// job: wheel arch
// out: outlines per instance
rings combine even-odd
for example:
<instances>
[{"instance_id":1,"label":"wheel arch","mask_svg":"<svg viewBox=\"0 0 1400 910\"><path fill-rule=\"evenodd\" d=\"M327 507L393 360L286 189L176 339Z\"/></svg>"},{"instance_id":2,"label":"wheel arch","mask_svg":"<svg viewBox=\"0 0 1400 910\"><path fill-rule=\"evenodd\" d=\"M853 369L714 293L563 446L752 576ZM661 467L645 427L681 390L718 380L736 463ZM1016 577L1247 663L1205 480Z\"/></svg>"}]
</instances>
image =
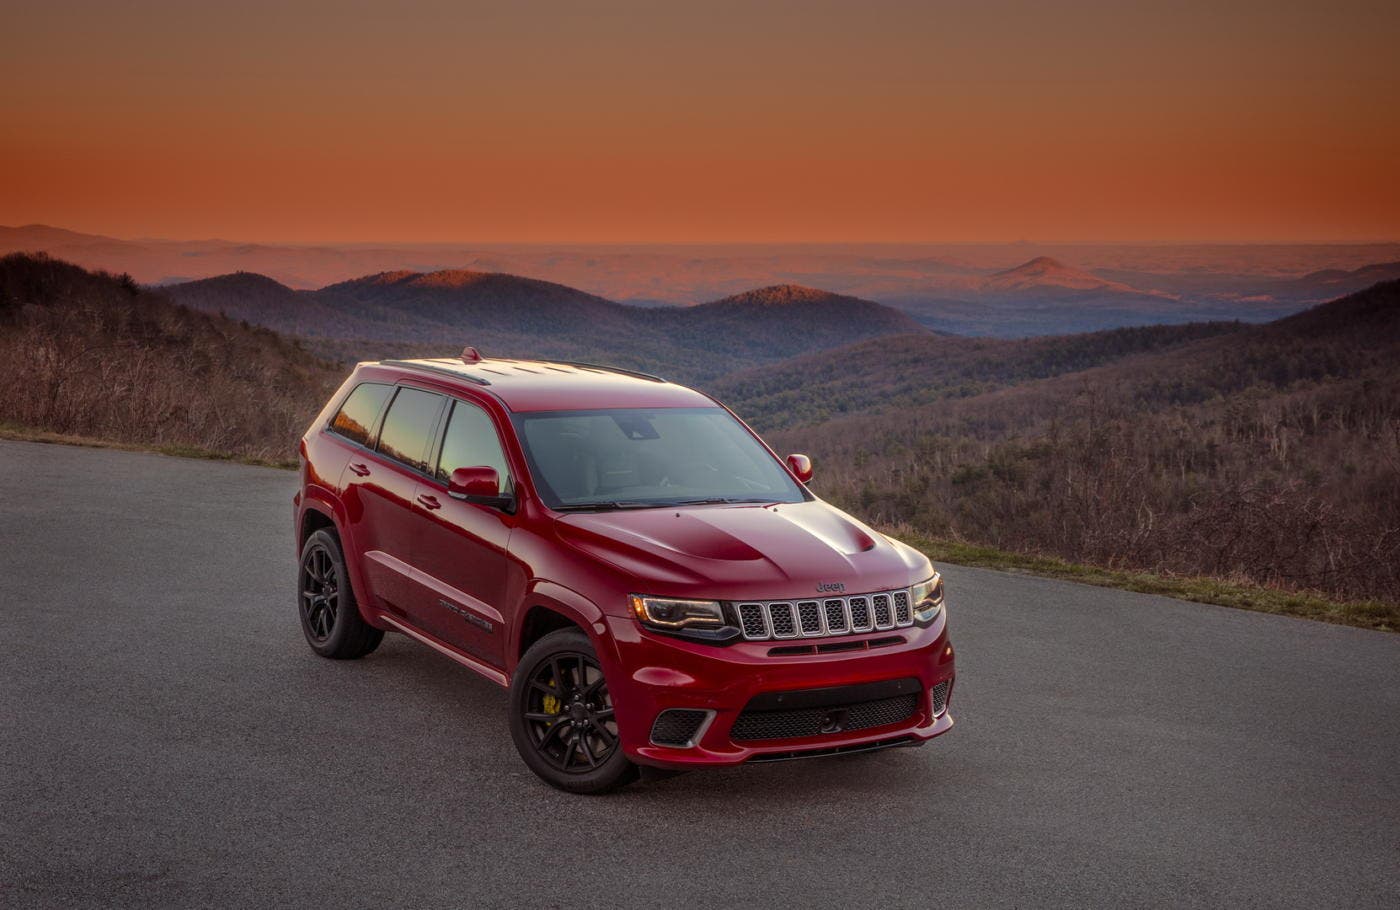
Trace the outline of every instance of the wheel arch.
<instances>
[{"instance_id":1,"label":"wheel arch","mask_svg":"<svg viewBox=\"0 0 1400 910\"><path fill-rule=\"evenodd\" d=\"M328 530L334 535L339 543L357 605L361 616L373 626L382 627L374 618L369 607L368 591L361 573L359 554L347 529L336 502L313 495L313 490L308 490L300 505L300 514L296 521L298 559L307 539L318 530Z\"/></svg>"},{"instance_id":2,"label":"wheel arch","mask_svg":"<svg viewBox=\"0 0 1400 910\"><path fill-rule=\"evenodd\" d=\"M512 676L527 649L545 635L562 628L578 628L588 636L600 660L607 665L616 666L616 652L607 639L603 613L595 604L576 592L552 582L537 582L528 590L518 614L507 654L508 670Z\"/></svg>"}]
</instances>

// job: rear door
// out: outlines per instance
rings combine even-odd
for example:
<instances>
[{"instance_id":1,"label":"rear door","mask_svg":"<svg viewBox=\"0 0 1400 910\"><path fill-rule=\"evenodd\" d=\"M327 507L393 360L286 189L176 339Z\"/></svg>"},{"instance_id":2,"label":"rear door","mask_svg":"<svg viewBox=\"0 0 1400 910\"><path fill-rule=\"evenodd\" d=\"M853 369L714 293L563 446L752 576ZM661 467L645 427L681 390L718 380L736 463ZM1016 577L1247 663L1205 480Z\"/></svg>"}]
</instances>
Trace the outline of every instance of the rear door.
<instances>
[{"instance_id":1,"label":"rear door","mask_svg":"<svg viewBox=\"0 0 1400 910\"><path fill-rule=\"evenodd\" d=\"M370 592L379 607L416 620L413 576L416 544L421 530L421 520L413 505L428 471L428 455L446 400L444 395L408 386L396 387L373 444L353 454L343 476L344 498Z\"/></svg>"},{"instance_id":2,"label":"rear door","mask_svg":"<svg viewBox=\"0 0 1400 910\"><path fill-rule=\"evenodd\" d=\"M433 477L425 482L416 505L425 518L418 561L427 609L432 615L430 631L440 639L503 669L510 594L522 581L522 570L512 566L507 546L515 517L496 508L455 500L447 494L447 483L453 469L488 465L499 473L502 493L513 489L513 477L494 422L483 406L455 399L449 404L433 469Z\"/></svg>"}]
</instances>

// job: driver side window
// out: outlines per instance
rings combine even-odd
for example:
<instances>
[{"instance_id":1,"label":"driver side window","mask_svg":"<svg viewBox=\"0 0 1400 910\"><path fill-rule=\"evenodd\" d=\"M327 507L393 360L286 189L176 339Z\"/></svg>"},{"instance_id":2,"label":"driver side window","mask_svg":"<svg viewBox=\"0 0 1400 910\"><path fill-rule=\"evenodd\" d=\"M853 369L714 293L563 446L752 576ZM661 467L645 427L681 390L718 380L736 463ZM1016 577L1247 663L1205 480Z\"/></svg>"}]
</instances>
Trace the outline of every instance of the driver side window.
<instances>
[{"instance_id":1,"label":"driver side window","mask_svg":"<svg viewBox=\"0 0 1400 910\"><path fill-rule=\"evenodd\" d=\"M453 470L465 467L486 466L494 468L500 477L500 487L503 492L512 489L510 471L497 432L489 415L476 405L457 400L452 405L435 473L438 480L446 484Z\"/></svg>"}]
</instances>

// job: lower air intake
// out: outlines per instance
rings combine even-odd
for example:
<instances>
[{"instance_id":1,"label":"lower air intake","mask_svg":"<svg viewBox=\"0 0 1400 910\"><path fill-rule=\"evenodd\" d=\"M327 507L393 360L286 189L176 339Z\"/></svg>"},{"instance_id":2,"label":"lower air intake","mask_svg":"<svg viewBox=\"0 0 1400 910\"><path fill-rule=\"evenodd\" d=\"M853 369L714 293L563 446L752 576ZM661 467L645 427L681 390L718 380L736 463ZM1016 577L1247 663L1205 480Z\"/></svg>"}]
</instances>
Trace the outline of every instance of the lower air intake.
<instances>
[{"instance_id":1,"label":"lower air intake","mask_svg":"<svg viewBox=\"0 0 1400 910\"><path fill-rule=\"evenodd\" d=\"M845 705L770 711L745 710L737 717L731 732L732 739L738 741L792 739L869 729L905 721L915 713L918 698L912 694Z\"/></svg>"},{"instance_id":2,"label":"lower air intake","mask_svg":"<svg viewBox=\"0 0 1400 910\"><path fill-rule=\"evenodd\" d=\"M709 714L707 711L690 709L669 709L658 715L653 725L650 738L653 744L681 748L690 747Z\"/></svg>"}]
</instances>

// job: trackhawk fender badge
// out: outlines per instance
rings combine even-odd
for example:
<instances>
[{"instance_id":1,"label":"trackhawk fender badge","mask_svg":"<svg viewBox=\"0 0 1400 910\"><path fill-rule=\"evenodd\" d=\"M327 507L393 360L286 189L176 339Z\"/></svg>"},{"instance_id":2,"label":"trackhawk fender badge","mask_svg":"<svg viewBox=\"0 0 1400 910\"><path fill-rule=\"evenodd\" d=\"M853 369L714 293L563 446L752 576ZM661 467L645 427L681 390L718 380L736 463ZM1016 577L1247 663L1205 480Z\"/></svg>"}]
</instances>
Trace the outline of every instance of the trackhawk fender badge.
<instances>
[{"instance_id":1,"label":"trackhawk fender badge","mask_svg":"<svg viewBox=\"0 0 1400 910\"><path fill-rule=\"evenodd\" d=\"M439 599L439 605L459 615L469 623L489 633L494 632L494 625L493 623L470 612L446 600Z\"/></svg>"},{"instance_id":2,"label":"trackhawk fender badge","mask_svg":"<svg viewBox=\"0 0 1400 910\"><path fill-rule=\"evenodd\" d=\"M816 587L817 593L844 593L846 586L842 583L817 583Z\"/></svg>"}]
</instances>

